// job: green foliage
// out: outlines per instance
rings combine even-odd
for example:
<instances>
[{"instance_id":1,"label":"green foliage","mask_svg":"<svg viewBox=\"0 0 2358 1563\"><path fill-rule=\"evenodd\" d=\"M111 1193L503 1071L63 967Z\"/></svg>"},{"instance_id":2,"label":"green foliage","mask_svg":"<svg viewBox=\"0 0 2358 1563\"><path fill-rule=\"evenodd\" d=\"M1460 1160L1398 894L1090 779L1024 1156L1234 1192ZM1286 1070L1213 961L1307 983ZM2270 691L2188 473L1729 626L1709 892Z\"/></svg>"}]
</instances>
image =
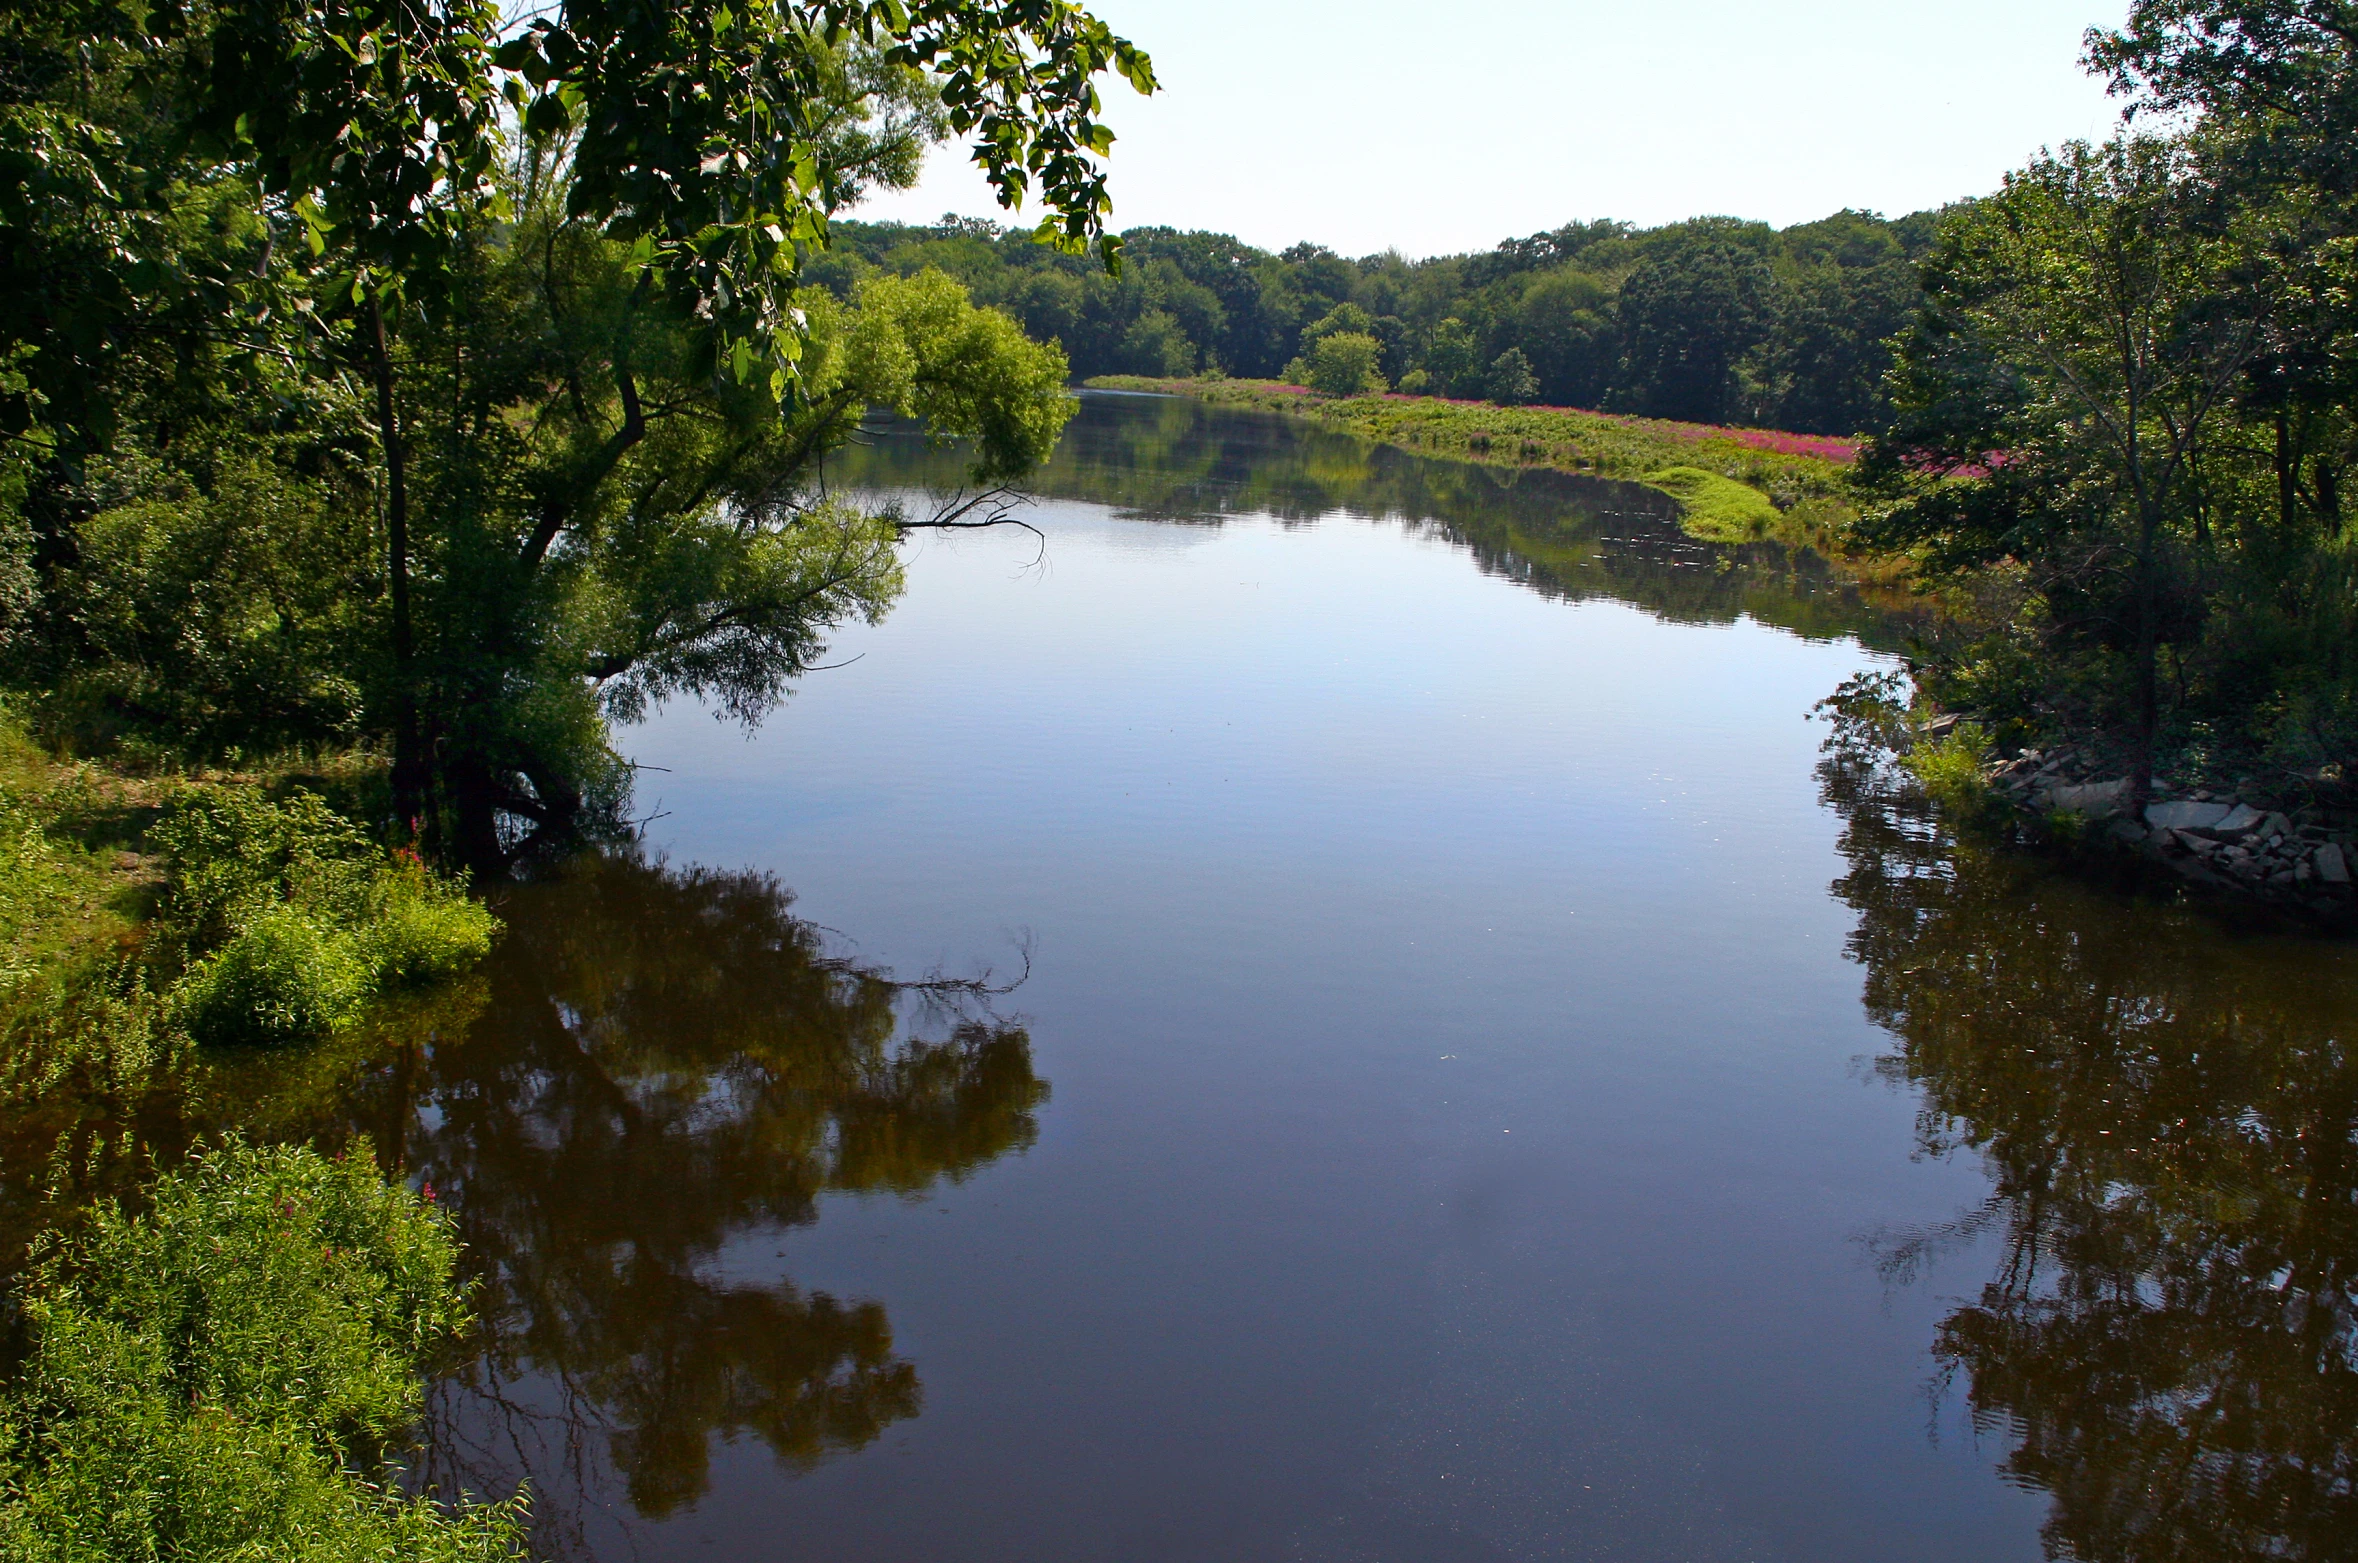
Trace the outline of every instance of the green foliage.
<instances>
[{"instance_id":1,"label":"green foliage","mask_svg":"<svg viewBox=\"0 0 2358 1563\"><path fill-rule=\"evenodd\" d=\"M1987 807L1993 796L1985 771L1991 757L1987 733L1977 724L1966 722L1957 724L1946 736L1917 742L1902 756L1902 764L1934 802L1957 818L1972 818Z\"/></svg>"},{"instance_id":2,"label":"green foliage","mask_svg":"<svg viewBox=\"0 0 2358 1563\"><path fill-rule=\"evenodd\" d=\"M2294 277L2322 260L2300 258L2316 201L2251 184L2215 124L2196 135L2071 145L2010 176L2000 193L1952 214L1925 274L1929 303L1905 337L1893 384L1899 416L1861 465L1881 499L1859 528L1868 543L1913 550L1927 574L1949 586L1964 612L1927 672L1939 697L2037 734L2098 733L2114 740L2140 781L2176 760L2313 773L2353 752L2345 719L2353 671L2332 638L2346 616L2338 471L2358 448L2349 412L2350 371L2323 340Z\"/></svg>"},{"instance_id":3,"label":"green foliage","mask_svg":"<svg viewBox=\"0 0 2358 1563\"><path fill-rule=\"evenodd\" d=\"M1492 363L1487 374L1484 387L1489 399L1502 405L1519 405L1529 403L1537 397L1538 382L1528 358L1520 347L1510 347Z\"/></svg>"},{"instance_id":4,"label":"green foliage","mask_svg":"<svg viewBox=\"0 0 2358 1563\"><path fill-rule=\"evenodd\" d=\"M291 1046L316 1040L349 1021L358 1010L372 975L355 938L297 907L275 904L246 921L219 949L195 965L175 987L183 1022L198 1043L216 1046Z\"/></svg>"},{"instance_id":5,"label":"green foliage","mask_svg":"<svg viewBox=\"0 0 2358 1563\"><path fill-rule=\"evenodd\" d=\"M1356 332L1340 332L1315 338L1310 347L1308 358L1300 363L1300 380L1310 388L1330 397L1351 397L1384 390L1386 385L1379 368L1381 348L1374 336Z\"/></svg>"},{"instance_id":6,"label":"green foliage","mask_svg":"<svg viewBox=\"0 0 2358 1563\"><path fill-rule=\"evenodd\" d=\"M129 1558L437 1562L520 1558L520 1513L510 1506L451 1509L399 1493L380 1470L381 1452L404 1434L420 1404L419 1370L426 1352L465 1323L453 1282L455 1246L447 1219L357 1157L331 1161L305 1149L253 1149L233 1142L158 1180L143 1215L104 1206L34 1270L20 1297L33 1354L7 1400L0 1498L0 1550L27 1563L86 1563Z\"/></svg>"},{"instance_id":7,"label":"green foliage","mask_svg":"<svg viewBox=\"0 0 2358 1563\"><path fill-rule=\"evenodd\" d=\"M1930 213L1895 221L1850 211L1781 231L1711 217L1640 232L1619 224L1581 224L1502 244L1490 252L1409 262L1393 254L1347 260L1312 244L1271 255L1219 234L1146 227L1125 234L1125 272L1112 278L986 226L837 223L824 279L843 297L862 275L940 267L1066 350L1079 375L1177 376L1214 365L1224 374L1305 382L1317 340L1337 334L1371 335L1381 344L1380 373L1413 393L1618 410L1667 418L1757 423L1843 437L1882 426L1889 413L1880 384L1891 357L1887 343L1919 298L1914 266L1933 236ZM1495 364L1517 352L1533 381L1492 383Z\"/></svg>"},{"instance_id":8,"label":"green foliage","mask_svg":"<svg viewBox=\"0 0 2358 1563\"><path fill-rule=\"evenodd\" d=\"M163 926L180 940L189 965L170 990L177 1014L195 1040L208 1045L288 1046L317 1040L353 1021L368 1000L383 988L456 976L487 954L498 922L454 881L433 874L410 852L387 854L314 794L298 791L282 804L251 787L204 788L181 800L149 833L171 864Z\"/></svg>"}]
</instances>

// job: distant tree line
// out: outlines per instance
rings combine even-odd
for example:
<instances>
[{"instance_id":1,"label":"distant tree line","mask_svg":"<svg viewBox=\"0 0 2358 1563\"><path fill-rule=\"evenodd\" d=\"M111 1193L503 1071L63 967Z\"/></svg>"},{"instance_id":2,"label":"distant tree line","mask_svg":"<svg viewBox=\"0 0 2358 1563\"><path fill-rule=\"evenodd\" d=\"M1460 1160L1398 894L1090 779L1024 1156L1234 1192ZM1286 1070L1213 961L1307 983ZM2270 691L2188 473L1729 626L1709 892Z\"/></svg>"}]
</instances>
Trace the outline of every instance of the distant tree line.
<instances>
[{"instance_id":1,"label":"distant tree line","mask_svg":"<svg viewBox=\"0 0 2358 1563\"><path fill-rule=\"evenodd\" d=\"M839 220L813 274L843 293L872 271L909 274L936 266L1019 319L1033 337L1061 341L1076 374L1285 376L1339 392L1382 386L1459 397L1597 408L1702 422L1759 424L1832 435L1878 431L1888 422L1886 341L1906 325L1921 296L1915 268L1936 240L1937 213L1895 219L1846 211L1781 231L1763 223L1713 216L1646 230L1613 221L1577 223L1473 253L1411 261L1394 252L1350 260L1309 242L1272 254L1222 234L1142 227L1124 234L1128 263L1119 277L984 220L951 217L932 227Z\"/></svg>"}]
</instances>

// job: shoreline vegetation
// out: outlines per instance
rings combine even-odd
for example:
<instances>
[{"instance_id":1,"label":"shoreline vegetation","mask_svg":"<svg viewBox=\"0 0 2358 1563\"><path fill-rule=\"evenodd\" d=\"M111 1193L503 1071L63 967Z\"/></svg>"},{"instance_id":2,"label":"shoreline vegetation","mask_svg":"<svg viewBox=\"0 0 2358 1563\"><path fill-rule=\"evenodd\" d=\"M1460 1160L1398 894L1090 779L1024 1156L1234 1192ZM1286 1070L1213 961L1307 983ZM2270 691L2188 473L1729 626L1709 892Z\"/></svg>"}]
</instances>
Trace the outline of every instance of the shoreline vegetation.
<instances>
[{"instance_id":1,"label":"shoreline vegetation","mask_svg":"<svg viewBox=\"0 0 2358 1563\"><path fill-rule=\"evenodd\" d=\"M1029 196L1042 244L1111 269L1098 80L1157 90L1149 58L1084 9L927 0L833 14L678 0L660 16L565 4L510 17L481 0L412 7L65 0L0 20L0 923L0 1258L9 1324L0 1403L0 1555L33 1563L143 1560L468 1563L527 1556L526 1493L445 1502L408 1484L428 1371L468 1326L457 1230L395 1136L373 1153L337 1102L469 1028L492 999L484 961L503 929L474 882L627 840L631 773L611 733L668 698L698 698L750 725L776 706L845 620L881 618L901 590L900 543L916 528L992 524L990 513L860 510L828 494L820 464L879 406L971 442L967 481L991 495L1038 467L1070 414L1066 357L936 269L824 287L829 219L874 189L913 186L928 148L963 135L999 191Z\"/></svg>"},{"instance_id":2,"label":"shoreline vegetation","mask_svg":"<svg viewBox=\"0 0 2358 1563\"><path fill-rule=\"evenodd\" d=\"M1388 392L1333 397L1283 380L1103 375L1084 380L1084 388L1165 394L1299 417L1416 453L1493 465L1543 467L1576 475L1638 483L1679 500L1684 528L1699 540L1728 544L1767 541L1813 550L1862 574L1889 575L1891 562L1857 552L1848 540L1857 516L1846 477L1862 442L1835 437L1717 426L1567 408L1497 403Z\"/></svg>"}]
</instances>

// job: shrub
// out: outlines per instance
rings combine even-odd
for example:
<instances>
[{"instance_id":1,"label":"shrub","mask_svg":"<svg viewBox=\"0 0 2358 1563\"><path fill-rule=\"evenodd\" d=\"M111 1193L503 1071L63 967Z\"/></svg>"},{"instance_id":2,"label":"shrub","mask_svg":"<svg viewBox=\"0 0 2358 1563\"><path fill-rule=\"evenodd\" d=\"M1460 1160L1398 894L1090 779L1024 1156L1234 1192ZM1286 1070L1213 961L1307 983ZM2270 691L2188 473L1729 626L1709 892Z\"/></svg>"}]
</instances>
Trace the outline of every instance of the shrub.
<instances>
[{"instance_id":1,"label":"shrub","mask_svg":"<svg viewBox=\"0 0 2358 1563\"><path fill-rule=\"evenodd\" d=\"M1486 376L1484 387L1489 399L1502 405L1520 405L1532 402L1538 394L1538 381L1527 355L1518 347L1510 347L1493 362Z\"/></svg>"},{"instance_id":2,"label":"shrub","mask_svg":"<svg viewBox=\"0 0 2358 1563\"><path fill-rule=\"evenodd\" d=\"M463 885L433 875L413 853L396 852L393 866L377 876L363 938L378 982L409 983L443 980L471 968L486 956L500 926L497 917L467 896Z\"/></svg>"},{"instance_id":3,"label":"shrub","mask_svg":"<svg viewBox=\"0 0 2358 1563\"><path fill-rule=\"evenodd\" d=\"M1961 723L1942 739L1917 743L1903 758L1902 763L1935 802L1953 814L1968 818L1982 811L1993 797L1985 772L1989 747L1986 732L1974 723Z\"/></svg>"},{"instance_id":4,"label":"shrub","mask_svg":"<svg viewBox=\"0 0 2358 1563\"><path fill-rule=\"evenodd\" d=\"M319 1039L352 1017L375 984L375 970L360 938L325 925L301 908L281 904L256 916L218 951L190 970L177 985L183 1021L193 1038L204 1045L290 1046Z\"/></svg>"},{"instance_id":5,"label":"shrub","mask_svg":"<svg viewBox=\"0 0 2358 1563\"><path fill-rule=\"evenodd\" d=\"M383 853L356 824L333 811L317 794L298 790L282 804L253 787L207 787L186 793L149 832L149 840L166 853L172 884L164 914L202 950L228 937L242 921L267 904L292 896L322 904L344 918L362 914L372 869Z\"/></svg>"},{"instance_id":6,"label":"shrub","mask_svg":"<svg viewBox=\"0 0 2358 1563\"><path fill-rule=\"evenodd\" d=\"M1303 364L1302 382L1323 395L1349 397L1385 390L1387 384L1380 371L1381 346L1374 336L1358 332L1340 332L1320 337L1310 349L1307 358L1296 362Z\"/></svg>"},{"instance_id":7,"label":"shrub","mask_svg":"<svg viewBox=\"0 0 2358 1563\"><path fill-rule=\"evenodd\" d=\"M173 992L190 1036L209 1045L285 1046L316 1040L349 1021L383 985L448 979L483 959L498 929L498 919L468 897L464 882L437 875L407 849L387 855L353 824L304 791L279 804L251 788L213 788L186 797L150 834L169 854L173 877L165 914L192 960Z\"/></svg>"},{"instance_id":8,"label":"shrub","mask_svg":"<svg viewBox=\"0 0 2358 1563\"><path fill-rule=\"evenodd\" d=\"M20 1299L33 1353L0 1418L0 1554L22 1563L92 1563L116 1559L299 1560L303 1563L441 1563L521 1558L517 1505L444 1507L397 1491L377 1455L415 1419L423 1354L463 1323L449 1220L359 1157L331 1161L308 1149L252 1149L232 1143L157 1181L148 1215L100 1206L81 1239L57 1248L32 1272Z\"/></svg>"}]
</instances>

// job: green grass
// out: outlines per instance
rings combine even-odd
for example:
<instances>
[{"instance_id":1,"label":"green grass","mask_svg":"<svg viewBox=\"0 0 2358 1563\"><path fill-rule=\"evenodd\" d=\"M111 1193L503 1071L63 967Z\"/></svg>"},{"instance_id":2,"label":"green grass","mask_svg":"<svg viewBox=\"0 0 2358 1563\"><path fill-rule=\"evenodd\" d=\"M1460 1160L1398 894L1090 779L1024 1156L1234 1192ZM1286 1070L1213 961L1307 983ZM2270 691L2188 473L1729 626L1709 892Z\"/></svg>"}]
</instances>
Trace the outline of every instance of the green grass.
<instances>
[{"instance_id":1,"label":"green grass","mask_svg":"<svg viewBox=\"0 0 2358 1563\"><path fill-rule=\"evenodd\" d=\"M1764 493L1740 481L1691 466L1671 466L1645 475L1643 483L1678 498L1682 507L1682 524L1689 533L1709 542L1736 543L1769 539L1777 534L1784 516Z\"/></svg>"},{"instance_id":2,"label":"green grass","mask_svg":"<svg viewBox=\"0 0 2358 1563\"><path fill-rule=\"evenodd\" d=\"M1643 484L1678 499L1687 530L1716 543L1771 540L1846 555L1845 536L1854 517L1848 480L1852 442L1762 430L1730 429L1561 408L1509 406L1401 394L1327 398L1278 381L1103 376L1085 382L1095 388L1155 391L1294 415L1400 448L1486 464L1541 467Z\"/></svg>"}]
</instances>

